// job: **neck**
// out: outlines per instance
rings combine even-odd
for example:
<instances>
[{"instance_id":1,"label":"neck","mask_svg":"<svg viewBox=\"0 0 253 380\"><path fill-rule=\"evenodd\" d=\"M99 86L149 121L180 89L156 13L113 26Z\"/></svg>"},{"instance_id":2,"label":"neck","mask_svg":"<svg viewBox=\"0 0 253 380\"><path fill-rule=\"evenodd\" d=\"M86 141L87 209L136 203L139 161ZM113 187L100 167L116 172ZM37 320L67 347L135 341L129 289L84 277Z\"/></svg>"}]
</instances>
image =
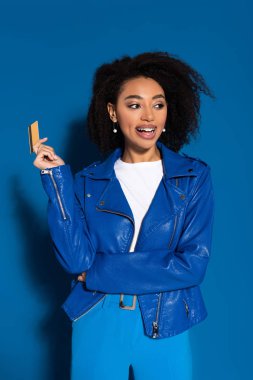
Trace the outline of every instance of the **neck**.
<instances>
[{"instance_id":1,"label":"neck","mask_svg":"<svg viewBox=\"0 0 253 380\"><path fill-rule=\"evenodd\" d=\"M123 162L131 163L146 162L157 161L161 159L161 155L160 151L157 147L156 144L155 146L147 150L144 149L140 150L136 150L132 149L129 147L125 147L123 154L121 158Z\"/></svg>"}]
</instances>

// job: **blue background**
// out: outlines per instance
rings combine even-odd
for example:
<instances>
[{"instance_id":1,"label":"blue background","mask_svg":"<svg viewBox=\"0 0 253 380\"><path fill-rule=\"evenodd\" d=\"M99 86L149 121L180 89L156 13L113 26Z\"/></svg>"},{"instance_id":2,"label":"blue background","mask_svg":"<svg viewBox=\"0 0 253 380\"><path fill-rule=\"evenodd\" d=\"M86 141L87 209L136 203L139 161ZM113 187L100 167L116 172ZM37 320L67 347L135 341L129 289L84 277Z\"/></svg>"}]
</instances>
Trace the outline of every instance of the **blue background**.
<instances>
[{"instance_id":1,"label":"blue background","mask_svg":"<svg viewBox=\"0 0 253 380\"><path fill-rule=\"evenodd\" d=\"M46 220L47 199L41 185L39 171L32 163L35 157L28 153L27 126L35 120L39 121L41 137L49 137L48 144L53 146L58 154L71 164L74 172L99 158L96 148L88 142L84 132L85 118L91 91L92 76L96 67L102 63L127 54L133 55L144 51L163 50L177 55L203 74L218 99L203 98L201 132L200 138L182 151L201 158L211 165L216 197L216 208L212 256L202 288L209 314L206 321L191 329L191 340L194 356L194 380L248 379L251 375L252 347L252 273L253 255L252 242L253 192L252 169L252 33L251 1L157 1L120 2L115 0L101 1L60 1L38 0L21 2L17 1L1 2L0 21L1 55L0 85L1 155L1 262L0 266L1 328L0 378L11 380L31 379L36 380L69 379L70 324L60 307L69 291L69 279L57 263L50 249Z\"/></svg>"}]
</instances>

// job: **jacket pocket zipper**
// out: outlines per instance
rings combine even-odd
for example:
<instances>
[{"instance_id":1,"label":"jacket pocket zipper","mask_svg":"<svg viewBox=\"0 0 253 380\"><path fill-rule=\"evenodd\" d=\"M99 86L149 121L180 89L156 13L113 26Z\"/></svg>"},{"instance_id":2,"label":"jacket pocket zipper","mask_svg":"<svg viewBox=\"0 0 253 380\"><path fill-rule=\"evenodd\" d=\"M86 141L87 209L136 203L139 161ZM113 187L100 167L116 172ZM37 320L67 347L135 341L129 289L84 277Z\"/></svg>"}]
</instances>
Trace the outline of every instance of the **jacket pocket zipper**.
<instances>
[{"instance_id":1,"label":"jacket pocket zipper","mask_svg":"<svg viewBox=\"0 0 253 380\"><path fill-rule=\"evenodd\" d=\"M159 293L158 303L157 308L156 316L156 320L152 322L153 331L152 332L152 338L157 338L159 333L159 326L158 322L161 305L161 301L163 293ZM175 218L172 235L168 246L168 250L170 248L173 240L176 228L178 217L178 215L176 215ZM178 178L176 178L176 186L178 186Z\"/></svg>"},{"instance_id":2,"label":"jacket pocket zipper","mask_svg":"<svg viewBox=\"0 0 253 380\"><path fill-rule=\"evenodd\" d=\"M159 293L158 303L156 316L156 320L152 323L153 329L152 336L153 338L157 338L158 336L158 329L159 327L158 322L160 310L161 304L161 300L163 293ZM178 218L177 215L176 215L173 228L173 232L169 243L168 249L169 249L172 243L176 228Z\"/></svg>"},{"instance_id":3,"label":"jacket pocket zipper","mask_svg":"<svg viewBox=\"0 0 253 380\"><path fill-rule=\"evenodd\" d=\"M100 302L105 298L107 294L106 294L94 304L87 310L83 313L77 317L73 319L73 322L75 322L81 318L89 312Z\"/></svg>"},{"instance_id":4,"label":"jacket pocket zipper","mask_svg":"<svg viewBox=\"0 0 253 380\"><path fill-rule=\"evenodd\" d=\"M184 304L187 317L188 319L189 315L189 307L186 301L185 300L184 298L183 300Z\"/></svg>"},{"instance_id":5,"label":"jacket pocket zipper","mask_svg":"<svg viewBox=\"0 0 253 380\"><path fill-rule=\"evenodd\" d=\"M58 202L61 212L63 219L66 220L67 218L62 202L59 192L59 190L55 180L53 176L52 170L44 169L42 171L41 169L41 174L49 174L53 184L54 188L56 192Z\"/></svg>"},{"instance_id":6,"label":"jacket pocket zipper","mask_svg":"<svg viewBox=\"0 0 253 380\"><path fill-rule=\"evenodd\" d=\"M162 296L162 293L159 293L158 303L156 315L156 319L157 320L153 321L152 325L153 327L152 338L157 338L158 336L158 321L160 309L161 300Z\"/></svg>"}]
</instances>

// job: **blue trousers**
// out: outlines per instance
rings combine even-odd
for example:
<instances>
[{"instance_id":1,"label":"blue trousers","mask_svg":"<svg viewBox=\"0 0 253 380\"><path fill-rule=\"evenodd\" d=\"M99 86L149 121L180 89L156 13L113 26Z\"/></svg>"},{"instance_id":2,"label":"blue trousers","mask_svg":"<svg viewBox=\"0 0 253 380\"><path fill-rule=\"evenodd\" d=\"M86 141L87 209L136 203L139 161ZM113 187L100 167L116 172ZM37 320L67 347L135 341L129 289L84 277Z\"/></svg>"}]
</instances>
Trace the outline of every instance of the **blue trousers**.
<instances>
[{"instance_id":1,"label":"blue trousers","mask_svg":"<svg viewBox=\"0 0 253 380\"><path fill-rule=\"evenodd\" d=\"M72 323L72 353L71 380L126 380L130 379L139 380L192 380L192 357L189 339L189 330L172 337L160 339L153 339L145 335L140 309L137 301L135 310L128 310L119 308L119 295L115 294L107 294L105 298L79 319ZM132 295L124 295L124 305L131 305L132 301ZM133 376L129 376L129 367L132 366Z\"/></svg>"}]
</instances>

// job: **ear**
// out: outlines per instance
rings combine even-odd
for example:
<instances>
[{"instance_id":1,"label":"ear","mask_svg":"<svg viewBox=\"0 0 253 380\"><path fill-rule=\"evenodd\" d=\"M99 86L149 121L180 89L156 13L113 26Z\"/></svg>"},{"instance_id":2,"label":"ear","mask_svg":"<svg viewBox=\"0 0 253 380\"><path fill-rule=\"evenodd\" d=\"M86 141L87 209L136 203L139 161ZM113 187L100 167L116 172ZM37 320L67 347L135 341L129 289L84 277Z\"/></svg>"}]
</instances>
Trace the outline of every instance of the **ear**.
<instances>
[{"instance_id":1,"label":"ear","mask_svg":"<svg viewBox=\"0 0 253 380\"><path fill-rule=\"evenodd\" d=\"M116 112L115 107L115 105L109 102L108 104L107 102L107 109L110 117L113 122L117 122Z\"/></svg>"}]
</instances>

